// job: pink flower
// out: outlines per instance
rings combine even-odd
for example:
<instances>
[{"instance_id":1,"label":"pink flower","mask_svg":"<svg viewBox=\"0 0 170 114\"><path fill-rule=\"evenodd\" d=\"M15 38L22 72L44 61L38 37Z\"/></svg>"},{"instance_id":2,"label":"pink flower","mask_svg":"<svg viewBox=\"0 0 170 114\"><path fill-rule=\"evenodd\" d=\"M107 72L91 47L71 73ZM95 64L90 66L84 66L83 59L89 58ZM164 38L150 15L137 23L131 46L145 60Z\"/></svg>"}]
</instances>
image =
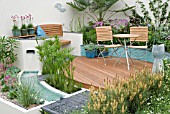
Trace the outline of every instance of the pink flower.
<instances>
[{"instance_id":1,"label":"pink flower","mask_svg":"<svg viewBox=\"0 0 170 114\"><path fill-rule=\"evenodd\" d=\"M18 18L20 18L16 15L12 16L11 17L13 22L16 27L18 24Z\"/></svg>"},{"instance_id":2,"label":"pink flower","mask_svg":"<svg viewBox=\"0 0 170 114\"><path fill-rule=\"evenodd\" d=\"M93 25L94 26L92 27L103 26L104 22L102 21L98 22L97 22Z\"/></svg>"},{"instance_id":3,"label":"pink flower","mask_svg":"<svg viewBox=\"0 0 170 114\"><path fill-rule=\"evenodd\" d=\"M8 75L9 76L5 76L4 79L6 82L12 77Z\"/></svg>"},{"instance_id":4,"label":"pink flower","mask_svg":"<svg viewBox=\"0 0 170 114\"><path fill-rule=\"evenodd\" d=\"M32 18L31 14L29 14L25 16L28 23L28 24L32 24L33 22L33 16Z\"/></svg>"},{"instance_id":5,"label":"pink flower","mask_svg":"<svg viewBox=\"0 0 170 114\"><path fill-rule=\"evenodd\" d=\"M21 23L24 24L25 24L25 22L26 16L22 16L20 17L21 19Z\"/></svg>"}]
</instances>

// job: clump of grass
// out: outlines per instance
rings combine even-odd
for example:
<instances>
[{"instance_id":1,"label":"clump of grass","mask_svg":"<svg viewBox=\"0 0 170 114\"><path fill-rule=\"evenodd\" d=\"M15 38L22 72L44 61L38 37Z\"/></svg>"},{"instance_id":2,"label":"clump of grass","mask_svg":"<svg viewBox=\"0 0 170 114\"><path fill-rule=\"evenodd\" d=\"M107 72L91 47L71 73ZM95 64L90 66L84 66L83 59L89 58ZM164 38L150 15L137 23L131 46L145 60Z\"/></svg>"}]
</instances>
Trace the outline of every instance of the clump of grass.
<instances>
[{"instance_id":1,"label":"clump of grass","mask_svg":"<svg viewBox=\"0 0 170 114\"><path fill-rule=\"evenodd\" d=\"M16 94L18 102L22 104L24 108L25 106L26 108L33 104L41 104L43 103L42 99L41 101L40 92L35 90L33 86L34 85L32 85L28 83L24 84L22 84L17 86L17 92Z\"/></svg>"}]
</instances>

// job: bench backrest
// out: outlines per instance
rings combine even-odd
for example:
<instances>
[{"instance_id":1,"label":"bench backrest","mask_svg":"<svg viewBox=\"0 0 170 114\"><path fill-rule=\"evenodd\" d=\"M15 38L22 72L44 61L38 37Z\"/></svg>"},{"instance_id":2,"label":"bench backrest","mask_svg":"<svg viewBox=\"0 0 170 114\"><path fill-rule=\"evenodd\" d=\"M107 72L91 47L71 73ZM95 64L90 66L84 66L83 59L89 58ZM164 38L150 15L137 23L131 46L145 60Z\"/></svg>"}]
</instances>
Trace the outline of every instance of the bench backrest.
<instances>
[{"instance_id":1,"label":"bench backrest","mask_svg":"<svg viewBox=\"0 0 170 114\"><path fill-rule=\"evenodd\" d=\"M39 25L44 31L45 32L47 36L53 36L58 35L59 36L63 36L63 33L62 24L42 24L44 25ZM36 31L36 28L35 29Z\"/></svg>"}]
</instances>

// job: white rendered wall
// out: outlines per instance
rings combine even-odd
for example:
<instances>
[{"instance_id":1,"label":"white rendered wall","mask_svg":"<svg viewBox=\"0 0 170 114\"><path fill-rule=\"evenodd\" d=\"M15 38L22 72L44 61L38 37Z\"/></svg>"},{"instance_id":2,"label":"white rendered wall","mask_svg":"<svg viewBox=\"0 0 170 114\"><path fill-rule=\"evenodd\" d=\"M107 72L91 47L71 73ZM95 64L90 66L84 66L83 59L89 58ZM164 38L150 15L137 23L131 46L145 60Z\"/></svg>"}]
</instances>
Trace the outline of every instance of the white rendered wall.
<instances>
[{"instance_id":1,"label":"white rendered wall","mask_svg":"<svg viewBox=\"0 0 170 114\"><path fill-rule=\"evenodd\" d=\"M37 71L41 70L41 62L39 60L39 56L37 52L37 49L34 47L38 45L37 44L36 40L18 40L19 44L18 48L15 51L15 52L17 55L17 61L15 61L14 66L16 66L22 70L29 71ZM36 52L34 53L27 53L28 50L32 50ZM44 41L42 40L38 40L38 43L40 44Z\"/></svg>"},{"instance_id":2,"label":"white rendered wall","mask_svg":"<svg viewBox=\"0 0 170 114\"><path fill-rule=\"evenodd\" d=\"M16 14L20 16L23 15L31 14L34 18L34 25L40 24L55 23L59 23L64 24L64 28L63 26L64 31L67 31L69 28L69 23L71 20L74 13L75 15L75 10L65 3L73 0L0 0L0 13L1 17L0 22L0 36L7 35L5 36L10 36L12 35L11 30L13 23L11 17L12 15L16 15ZM61 4L66 8L66 12L59 12L55 6L56 3L60 3ZM117 3L110 9L112 10L117 9L121 9L119 8L124 7L121 1ZM123 0L130 6L135 5L135 1L137 0ZM122 13L118 13L118 14L113 16L113 18L127 18ZM141 1L145 1L146 4L149 1L147 0L143 0ZM87 20L87 17L86 18Z\"/></svg>"},{"instance_id":3,"label":"white rendered wall","mask_svg":"<svg viewBox=\"0 0 170 114\"><path fill-rule=\"evenodd\" d=\"M81 49L80 45L83 45L83 34L79 33L65 32L63 33L63 37L61 37L61 39L66 40L70 40L71 42L71 43L67 45L63 45L64 49L65 48L69 47L67 48L73 48L73 49L71 53L73 55L77 56L81 56Z\"/></svg>"},{"instance_id":4,"label":"white rendered wall","mask_svg":"<svg viewBox=\"0 0 170 114\"><path fill-rule=\"evenodd\" d=\"M5 36L3 35L10 36L12 35L11 29L13 25L13 23L11 17L12 15L16 15L16 14L20 16L22 15L26 15L30 14L33 16L34 20L34 25L41 24L53 23L57 23L64 24L63 30L68 30L65 28L68 28L68 25L72 17L73 11L75 10L65 3L70 1L72 0L0 0L0 13L1 17L0 22L0 36ZM61 12L55 8L55 4L57 3L58 3L62 4L66 9L66 12Z\"/></svg>"}]
</instances>

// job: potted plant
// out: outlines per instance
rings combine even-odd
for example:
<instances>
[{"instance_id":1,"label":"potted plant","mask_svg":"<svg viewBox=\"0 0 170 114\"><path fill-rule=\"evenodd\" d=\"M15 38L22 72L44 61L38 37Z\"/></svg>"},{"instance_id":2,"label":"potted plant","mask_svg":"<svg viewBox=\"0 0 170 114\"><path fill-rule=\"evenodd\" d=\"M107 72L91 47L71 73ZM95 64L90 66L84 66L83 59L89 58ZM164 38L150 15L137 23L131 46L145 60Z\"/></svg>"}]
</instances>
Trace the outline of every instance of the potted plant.
<instances>
[{"instance_id":1,"label":"potted plant","mask_svg":"<svg viewBox=\"0 0 170 114\"><path fill-rule=\"evenodd\" d=\"M25 16L21 16L21 20L22 24L21 29L21 35L23 36L27 35L27 28L25 22Z\"/></svg>"},{"instance_id":2,"label":"potted plant","mask_svg":"<svg viewBox=\"0 0 170 114\"><path fill-rule=\"evenodd\" d=\"M27 27L28 33L29 35L33 35L35 32L34 31L34 27L32 23L33 19L33 18L30 13L27 17L26 15L26 18L28 23Z\"/></svg>"},{"instance_id":3,"label":"potted plant","mask_svg":"<svg viewBox=\"0 0 170 114\"><path fill-rule=\"evenodd\" d=\"M84 48L86 53L86 57L89 58L94 58L95 56L96 50L95 49L95 45L93 43L89 43L91 44L84 45Z\"/></svg>"},{"instance_id":4,"label":"potted plant","mask_svg":"<svg viewBox=\"0 0 170 114\"><path fill-rule=\"evenodd\" d=\"M11 17L13 21L14 24L12 28L12 33L14 37L16 37L20 36L20 30L18 26L18 18L20 18L16 15Z\"/></svg>"}]
</instances>

